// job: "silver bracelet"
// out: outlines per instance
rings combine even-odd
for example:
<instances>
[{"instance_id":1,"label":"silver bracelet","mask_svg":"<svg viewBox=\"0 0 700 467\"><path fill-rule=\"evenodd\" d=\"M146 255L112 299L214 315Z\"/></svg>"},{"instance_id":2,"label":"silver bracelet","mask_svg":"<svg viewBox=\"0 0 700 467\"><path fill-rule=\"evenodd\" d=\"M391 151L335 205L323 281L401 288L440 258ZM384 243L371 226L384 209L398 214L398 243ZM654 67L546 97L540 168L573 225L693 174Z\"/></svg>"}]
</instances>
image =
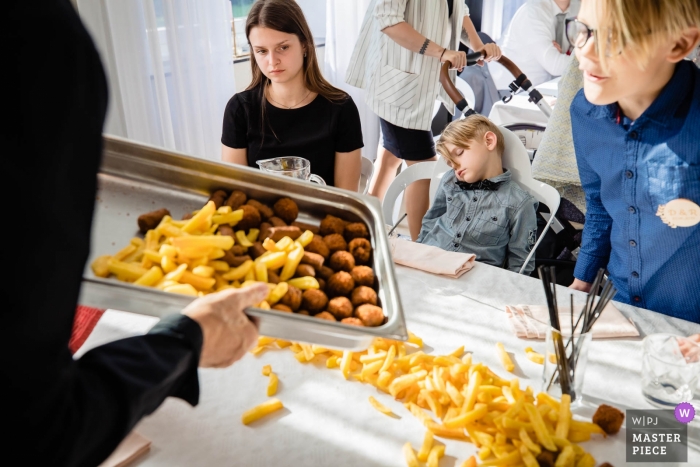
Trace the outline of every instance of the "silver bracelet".
<instances>
[{"instance_id":1,"label":"silver bracelet","mask_svg":"<svg viewBox=\"0 0 700 467\"><path fill-rule=\"evenodd\" d=\"M423 55L425 52L430 42L430 40L428 39L426 39L421 48L419 51L419 54Z\"/></svg>"}]
</instances>

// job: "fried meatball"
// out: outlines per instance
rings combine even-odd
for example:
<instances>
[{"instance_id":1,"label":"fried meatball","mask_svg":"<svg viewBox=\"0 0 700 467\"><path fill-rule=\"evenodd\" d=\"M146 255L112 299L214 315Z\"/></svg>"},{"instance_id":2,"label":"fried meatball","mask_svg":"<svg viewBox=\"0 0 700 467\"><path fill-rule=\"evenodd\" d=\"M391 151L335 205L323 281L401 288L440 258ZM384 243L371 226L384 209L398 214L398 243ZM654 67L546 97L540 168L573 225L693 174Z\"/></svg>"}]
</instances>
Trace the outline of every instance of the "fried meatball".
<instances>
[{"instance_id":1,"label":"fried meatball","mask_svg":"<svg viewBox=\"0 0 700 467\"><path fill-rule=\"evenodd\" d=\"M310 265L306 264L299 264L294 274L294 277L304 277L308 276L315 277L316 273L315 269Z\"/></svg>"},{"instance_id":2,"label":"fried meatball","mask_svg":"<svg viewBox=\"0 0 700 467\"><path fill-rule=\"evenodd\" d=\"M297 312L296 313L301 315L310 316L310 313L306 310L300 310Z\"/></svg>"},{"instance_id":3,"label":"fried meatball","mask_svg":"<svg viewBox=\"0 0 700 467\"><path fill-rule=\"evenodd\" d=\"M356 238L369 238L369 232L367 228L364 223L360 222L350 223L345 226L344 234L344 238L349 242Z\"/></svg>"},{"instance_id":4,"label":"fried meatball","mask_svg":"<svg viewBox=\"0 0 700 467\"><path fill-rule=\"evenodd\" d=\"M349 317L341 320L341 323L349 325L364 327L364 326L363 322L359 319L354 317Z\"/></svg>"},{"instance_id":5,"label":"fried meatball","mask_svg":"<svg viewBox=\"0 0 700 467\"><path fill-rule=\"evenodd\" d=\"M317 277L322 279L327 280L335 273L335 271L329 267L325 266L322 266L321 268L317 270Z\"/></svg>"},{"instance_id":6,"label":"fried meatball","mask_svg":"<svg viewBox=\"0 0 700 467\"><path fill-rule=\"evenodd\" d=\"M354 288L355 285L351 275L348 272L340 271L333 274L327 281L326 290L330 296L346 296L350 294Z\"/></svg>"},{"instance_id":7,"label":"fried meatball","mask_svg":"<svg viewBox=\"0 0 700 467\"><path fill-rule=\"evenodd\" d=\"M228 195L225 191L221 190L215 190L211 195L208 201L213 201L217 209L221 207L224 203L228 197Z\"/></svg>"},{"instance_id":8,"label":"fried meatball","mask_svg":"<svg viewBox=\"0 0 700 467\"><path fill-rule=\"evenodd\" d=\"M335 316L336 319L341 320L347 318L352 317L354 308L350 300L346 297L340 296L341 297L336 297L330 300L327 307L328 312Z\"/></svg>"},{"instance_id":9,"label":"fried meatball","mask_svg":"<svg viewBox=\"0 0 700 467\"><path fill-rule=\"evenodd\" d=\"M246 205L253 206L259 211L261 215L263 220L266 220L275 215L274 214L273 210L268 206L254 199L249 199L246 203Z\"/></svg>"},{"instance_id":10,"label":"fried meatball","mask_svg":"<svg viewBox=\"0 0 700 467\"><path fill-rule=\"evenodd\" d=\"M290 285L286 294L280 299L279 303L283 304L289 307L294 311L299 310L301 304L302 298L302 291L295 287Z\"/></svg>"},{"instance_id":11,"label":"fried meatball","mask_svg":"<svg viewBox=\"0 0 700 467\"><path fill-rule=\"evenodd\" d=\"M314 235L318 235L319 233L319 228L318 226L302 222L296 221L295 221L290 225L293 225L298 227L303 231L310 230Z\"/></svg>"},{"instance_id":12,"label":"fried meatball","mask_svg":"<svg viewBox=\"0 0 700 467\"><path fill-rule=\"evenodd\" d=\"M234 211L238 209L246 203L247 197L245 193L239 190L234 190L228 198L225 203L225 205L231 207Z\"/></svg>"},{"instance_id":13,"label":"fried meatball","mask_svg":"<svg viewBox=\"0 0 700 467\"><path fill-rule=\"evenodd\" d=\"M292 223L297 218L299 211L297 204L293 200L289 198L281 198L274 203L273 210L275 215L282 219L288 224Z\"/></svg>"},{"instance_id":14,"label":"fried meatball","mask_svg":"<svg viewBox=\"0 0 700 467\"><path fill-rule=\"evenodd\" d=\"M356 307L365 304L377 305L377 295L375 291L371 288L366 286L360 286L355 288L352 292L351 298L352 304Z\"/></svg>"},{"instance_id":15,"label":"fried meatball","mask_svg":"<svg viewBox=\"0 0 700 467\"><path fill-rule=\"evenodd\" d=\"M328 259L330 255L330 251L328 247L324 241L322 237L315 235L314 236L310 243L305 247L305 251L307 251L321 255L324 259Z\"/></svg>"},{"instance_id":16,"label":"fried meatball","mask_svg":"<svg viewBox=\"0 0 700 467\"><path fill-rule=\"evenodd\" d=\"M277 303L271 307L272 309L284 312L291 313L294 311L288 306L280 303Z\"/></svg>"},{"instance_id":17,"label":"fried meatball","mask_svg":"<svg viewBox=\"0 0 700 467\"><path fill-rule=\"evenodd\" d=\"M258 228L261 223L261 216L260 211L256 208L252 206L248 205L244 205L239 208L243 210L243 217L236 225L237 230L248 230L251 228Z\"/></svg>"},{"instance_id":18,"label":"fried meatball","mask_svg":"<svg viewBox=\"0 0 700 467\"><path fill-rule=\"evenodd\" d=\"M344 231L345 227L345 221L337 217L331 215L327 215L320 223L319 231L320 235L326 236L332 234L338 234L342 235Z\"/></svg>"},{"instance_id":19,"label":"fried meatball","mask_svg":"<svg viewBox=\"0 0 700 467\"><path fill-rule=\"evenodd\" d=\"M380 326L384 321L384 317L383 310L379 307L374 305L368 304L364 304L359 306L355 309L355 316L362 320L362 321L365 326L372 327Z\"/></svg>"},{"instance_id":20,"label":"fried meatball","mask_svg":"<svg viewBox=\"0 0 700 467\"><path fill-rule=\"evenodd\" d=\"M617 434L624 420L624 413L614 407L605 404L601 404L596 411L592 418L592 421L599 426L608 434Z\"/></svg>"},{"instance_id":21,"label":"fried meatball","mask_svg":"<svg viewBox=\"0 0 700 467\"><path fill-rule=\"evenodd\" d=\"M338 271L342 270L348 272L352 271L355 266L355 259L349 252L345 251L336 251L331 255L329 263L332 270Z\"/></svg>"},{"instance_id":22,"label":"fried meatball","mask_svg":"<svg viewBox=\"0 0 700 467\"><path fill-rule=\"evenodd\" d=\"M336 322L336 319L332 314L327 311L323 311L313 316L316 318L332 321Z\"/></svg>"},{"instance_id":23,"label":"fried meatball","mask_svg":"<svg viewBox=\"0 0 700 467\"><path fill-rule=\"evenodd\" d=\"M348 251L352 254L355 259L356 264L368 264L372 251L370 242L366 239L362 238L357 238L350 241L348 245Z\"/></svg>"},{"instance_id":24,"label":"fried meatball","mask_svg":"<svg viewBox=\"0 0 700 467\"><path fill-rule=\"evenodd\" d=\"M373 270L367 266L355 266L350 272L353 278L357 285L362 285L370 287L373 287L374 285L375 278Z\"/></svg>"},{"instance_id":25,"label":"fried meatball","mask_svg":"<svg viewBox=\"0 0 700 467\"><path fill-rule=\"evenodd\" d=\"M540 467L554 467L557 456L558 458L558 453L551 452L543 449L539 455L537 455L536 459Z\"/></svg>"},{"instance_id":26,"label":"fried meatball","mask_svg":"<svg viewBox=\"0 0 700 467\"><path fill-rule=\"evenodd\" d=\"M324 310L328 303L328 296L323 291L316 289L307 289L302 294L302 307L307 310L311 313L317 313Z\"/></svg>"},{"instance_id":27,"label":"fried meatball","mask_svg":"<svg viewBox=\"0 0 700 467\"><path fill-rule=\"evenodd\" d=\"M340 251L347 250L348 246L344 238L339 234L331 234L323 237L323 241L325 242L329 250L331 254L336 251Z\"/></svg>"}]
</instances>

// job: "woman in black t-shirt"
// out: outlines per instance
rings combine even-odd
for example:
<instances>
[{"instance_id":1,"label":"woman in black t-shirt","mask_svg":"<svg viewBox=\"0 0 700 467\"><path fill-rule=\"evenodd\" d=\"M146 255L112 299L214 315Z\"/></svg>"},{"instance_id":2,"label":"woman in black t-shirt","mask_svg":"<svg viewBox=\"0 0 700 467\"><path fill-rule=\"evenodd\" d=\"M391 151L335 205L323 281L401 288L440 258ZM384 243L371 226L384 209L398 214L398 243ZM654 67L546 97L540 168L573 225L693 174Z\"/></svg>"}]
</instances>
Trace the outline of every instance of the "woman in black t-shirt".
<instances>
[{"instance_id":1,"label":"woman in black t-shirt","mask_svg":"<svg viewBox=\"0 0 700 467\"><path fill-rule=\"evenodd\" d=\"M275 157L296 156L308 159L311 164L311 172L322 177L328 185L357 191L361 167L360 150L363 146L361 126L358 111L350 96L329 84L322 76L316 58L313 37L297 2L281 0L257 0L247 17L246 32L251 51L252 82L245 91L235 94L228 103L224 115L222 141L222 160L257 168L256 161Z\"/></svg>"}]
</instances>

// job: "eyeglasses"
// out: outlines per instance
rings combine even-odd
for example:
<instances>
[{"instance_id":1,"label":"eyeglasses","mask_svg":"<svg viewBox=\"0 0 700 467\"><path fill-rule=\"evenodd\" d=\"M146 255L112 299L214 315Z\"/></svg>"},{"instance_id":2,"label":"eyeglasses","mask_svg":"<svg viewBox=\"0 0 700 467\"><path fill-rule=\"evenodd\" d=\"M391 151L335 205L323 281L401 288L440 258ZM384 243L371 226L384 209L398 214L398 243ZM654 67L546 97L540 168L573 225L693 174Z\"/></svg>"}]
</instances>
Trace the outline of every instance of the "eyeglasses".
<instances>
[{"instance_id":1,"label":"eyeglasses","mask_svg":"<svg viewBox=\"0 0 700 467\"><path fill-rule=\"evenodd\" d=\"M595 50L598 54L598 44L599 42L597 29L593 29L577 19L567 19L565 25L567 38L571 44L577 48L583 48L589 40L593 35L594 39ZM614 48L618 49L613 53L612 41L610 37L608 37L606 56L610 57L615 54L620 54L625 46L618 46Z\"/></svg>"}]
</instances>

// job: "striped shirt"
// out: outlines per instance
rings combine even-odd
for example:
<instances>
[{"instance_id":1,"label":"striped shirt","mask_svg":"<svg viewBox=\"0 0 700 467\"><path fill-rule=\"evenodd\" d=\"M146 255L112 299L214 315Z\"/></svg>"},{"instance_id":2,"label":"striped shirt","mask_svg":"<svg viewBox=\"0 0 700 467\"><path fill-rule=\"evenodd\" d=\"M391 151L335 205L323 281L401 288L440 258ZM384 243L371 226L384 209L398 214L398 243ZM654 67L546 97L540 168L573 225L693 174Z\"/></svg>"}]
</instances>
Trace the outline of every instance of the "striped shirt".
<instances>
[{"instance_id":1,"label":"striped shirt","mask_svg":"<svg viewBox=\"0 0 700 467\"><path fill-rule=\"evenodd\" d=\"M427 39L450 50L458 50L460 38L466 42L466 35L462 31L462 18L468 14L468 7L461 1L455 1L452 17L448 16L448 6L445 0L373 0L367 10L345 79L348 84L366 90L365 97L366 104L380 117L393 124L407 129L430 130L435 99L439 98L452 113L454 104L439 84L440 59L418 54L399 45L381 31L386 28L405 21ZM453 83L457 75L454 70L449 73Z\"/></svg>"}]
</instances>

